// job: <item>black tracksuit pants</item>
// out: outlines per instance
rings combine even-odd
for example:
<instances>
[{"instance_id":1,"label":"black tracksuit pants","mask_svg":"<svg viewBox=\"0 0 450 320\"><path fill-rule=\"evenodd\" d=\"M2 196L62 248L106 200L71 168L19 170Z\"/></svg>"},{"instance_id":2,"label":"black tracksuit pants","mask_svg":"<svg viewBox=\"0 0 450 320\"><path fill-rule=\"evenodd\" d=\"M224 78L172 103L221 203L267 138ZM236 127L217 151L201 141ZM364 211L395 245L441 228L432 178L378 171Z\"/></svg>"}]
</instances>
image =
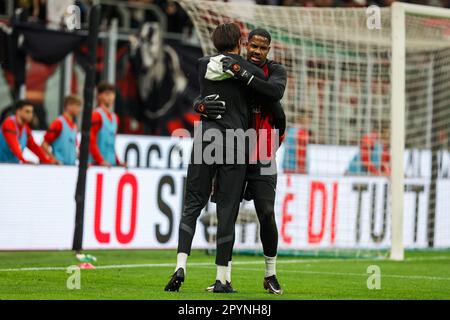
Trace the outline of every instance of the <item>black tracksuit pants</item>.
<instances>
[{"instance_id":1,"label":"black tracksuit pants","mask_svg":"<svg viewBox=\"0 0 450 320\"><path fill-rule=\"evenodd\" d=\"M264 165L258 162L257 164L249 164L247 168L246 179L247 183L244 198L247 200L253 200L254 202L256 212L260 225L260 237L262 244L264 255L268 257L274 257L277 255L278 243L278 231L275 218L275 209L274 211L276 193L277 177L276 173L269 175L263 175L261 172L261 168L268 165ZM234 216L237 220L238 211ZM275 169L276 167L276 163L274 163Z\"/></svg>"},{"instance_id":2,"label":"black tracksuit pants","mask_svg":"<svg viewBox=\"0 0 450 320\"><path fill-rule=\"evenodd\" d=\"M218 181L216 193L217 217L218 221L216 243L217 248L216 259L216 265L227 266L231 256L234 238L235 216L238 211L242 193L246 172L246 164L206 164L202 159L202 163L198 164L193 163L193 159L194 147L191 156L191 161L188 167L185 198L185 203L179 227L178 253L185 253L189 255L191 250L192 242L195 232L197 220L202 210L207 203L211 194L213 179L215 175ZM202 151L207 145L207 143L202 143Z\"/></svg>"}]
</instances>

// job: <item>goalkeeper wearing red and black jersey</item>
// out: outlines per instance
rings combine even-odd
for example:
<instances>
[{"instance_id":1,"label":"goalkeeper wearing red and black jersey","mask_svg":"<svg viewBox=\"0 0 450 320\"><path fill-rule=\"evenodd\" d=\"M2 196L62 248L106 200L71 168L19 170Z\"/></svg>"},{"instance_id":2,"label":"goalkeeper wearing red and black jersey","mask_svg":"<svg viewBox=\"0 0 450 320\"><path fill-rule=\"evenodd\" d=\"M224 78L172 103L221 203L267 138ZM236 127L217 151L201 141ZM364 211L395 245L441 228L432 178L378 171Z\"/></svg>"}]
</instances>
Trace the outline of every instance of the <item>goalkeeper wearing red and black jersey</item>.
<instances>
[{"instance_id":1,"label":"goalkeeper wearing red and black jersey","mask_svg":"<svg viewBox=\"0 0 450 320\"><path fill-rule=\"evenodd\" d=\"M235 60L228 57L222 59L225 69L233 72L236 78L241 79L253 90L255 99L250 127L256 130L257 138L257 146L249 153L250 163L247 168L246 179L247 183L244 197L248 200L253 199L260 224L260 237L262 242L266 265L264 281L264 288L273 293L281 295L282 291L276 276L276 261L278 241L278 233L275 219L274 206L277 178L276 165L272 167L276 171L270 174L264 173L264 169L268 169L274 162L268 164L267 160L275 159L276 148L283 141L286 124L286 118L280 102L285 90L287 78L286 71L282 65L266 59L270 48L271 36L265 29L256 29L249 33L247 48L247 60L260 67L264 72L267 79L263 80L255 77ZM214 114L216 108L224 107L212 100L207 101L203 100L198 102L195 108L198 112ZM231 260L230 262L227 282L231 281ZM278 136L272 134L274 128L280 131ZM273 141L274 137L279 137L279 141ZM270 105L270 110L262 105ZM266 134L260 135L265 130ZM215 182L220 184L220 180Z\"/></svg>"}]
</instances>

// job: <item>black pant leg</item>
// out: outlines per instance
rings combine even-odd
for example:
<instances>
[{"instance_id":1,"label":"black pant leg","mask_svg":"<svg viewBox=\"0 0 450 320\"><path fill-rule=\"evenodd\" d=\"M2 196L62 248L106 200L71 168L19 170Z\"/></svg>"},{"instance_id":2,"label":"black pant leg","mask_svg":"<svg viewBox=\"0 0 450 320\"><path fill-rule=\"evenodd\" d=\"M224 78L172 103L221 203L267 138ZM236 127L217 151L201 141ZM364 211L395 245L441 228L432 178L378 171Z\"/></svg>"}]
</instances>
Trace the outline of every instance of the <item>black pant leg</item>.
<instances>
[{"instance_id":1,"label":"black pant leg","mask_svg":"<svg viewBox=\"0 0 450 320\"><path fill-rule=\"evenodd\" d=\"M274 257L277 255L278 239L278 232L275 218L274 205L274 198L273 200L262 198L255 198L254 201L256 211L260 225L260 236L263 248L264 255L270 257Z\"/></svg>"},{"instance_id":2,"label":"black pant leg","mask_svg":"<svg viewBox=\"0 0 450 320\"><path fill-rule=\"evenodd\" d=\"M245 179L246 165L240 164L233 165L220 165L217 170L218 187L216 201L217 199L217 217L218 221L217 232L217 244L216 265L227 266L229 259L230 261L234 242L234 235L236 216L238 212L242 193L242 187Z\"/></svg>"},{"instance_id":3,"label":"black pant leg","mask_svg":"<svg viewBox=\"0 0 450 320\"><path fill-rule=\"evenodd\" d=\"M197 220L202 210L208 202L210 196L213 178L217 168L215 164L209 165L203 163L199 164L194 164L191 156L191 162L188 167L185 197L185 203L182 216L180 222L179 228L178 249L178 253L182 252L185 253L190 254L193 239L195 232Z\"/></svg>"},{"instance_id":4,"label":"black pant leg","mask_svg":"<svg viewBox=\"0 0 450 320\"><path fill-rule=\"evenodd\" d=\"M264 255L271 257L277 256L278 238L278 232L275 217L274 207L276 192L277 178L277 174L267 175L262 174L262 167L268 167L260 163L249 165L248 168L247 177L248 181L246 193L246 199L253 199L260 226L260 236L263 248Z\"/></svg>"}]
</instances>

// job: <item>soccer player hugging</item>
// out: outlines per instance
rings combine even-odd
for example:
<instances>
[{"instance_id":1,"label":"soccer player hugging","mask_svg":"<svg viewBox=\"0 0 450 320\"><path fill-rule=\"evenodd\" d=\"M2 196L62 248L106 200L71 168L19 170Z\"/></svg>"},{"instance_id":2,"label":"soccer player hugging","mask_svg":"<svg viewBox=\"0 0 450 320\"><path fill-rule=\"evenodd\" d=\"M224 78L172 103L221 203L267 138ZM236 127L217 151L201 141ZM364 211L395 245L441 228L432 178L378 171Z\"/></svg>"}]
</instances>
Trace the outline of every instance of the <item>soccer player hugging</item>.
<instances>
[{"instance_id":1,"label":"soccer player hugging","mask_svg":"<svg viewBox=\"0 0 450 320\"><path fill-rule=\"evenodd\" d=\"M255 29L249 34L247 48L247 60L241 58L241 34L238 26L232 22L218 25L211 37L218 54L201 58L198 63L200 94L194 104L194 109L201 114L201 135L196 135L194 139L190 163L188 167L185 200L185 205L179 227L177 262L174 273L165 288L166 291L178 291L186 276L187 257L189 256L197 219L208 201L213 188L217 211L216 263L217 267L216 281L206 290L217 293L230 293L235 292L231 284L231 266L232 252L235 238L234 228L239 210L239 204L243 197L254 200L256 212L261 225L260 233L263 246L266 265L263 288L271 293L281 294L282 290L276 276L276 262L278 235L274 212L274 205L277 175L274 155L283 138L286 125L286 118L280 102L286 86L286 72L283 66L267 59L271 40L270 34L265 29ZM249 147L245 147L247 138L253 134L253 139L249 139ZM213 155L213 159L206 159L208 154Z\"/></svg>"}]
</instances>

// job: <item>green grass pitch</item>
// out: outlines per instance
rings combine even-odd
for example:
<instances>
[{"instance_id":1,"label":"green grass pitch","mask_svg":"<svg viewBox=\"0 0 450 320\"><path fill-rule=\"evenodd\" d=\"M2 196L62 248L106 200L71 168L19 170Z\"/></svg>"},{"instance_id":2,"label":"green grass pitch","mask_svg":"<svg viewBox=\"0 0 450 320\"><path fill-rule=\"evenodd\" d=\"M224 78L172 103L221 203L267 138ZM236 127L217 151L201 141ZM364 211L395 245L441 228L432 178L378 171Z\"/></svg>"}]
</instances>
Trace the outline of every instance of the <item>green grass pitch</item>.
<instances>
[{"instance_id":1,"label":"green grass pitch","mask_svg":"<svg viewBox=\"0 0 450 320\"><path fill-rule=\"evenodd\" d=\"M174 269L175 250L119 250L117 251L89 251L98 258L95 270L81 270L81 288L77 290L68 290L66 284L69 275L66 270L67 266L77 264L74 254L68 251L54 252L0 252L0 299L180 299L184 300L201 299L450 299L450 251L407 252L405 261L397 262L386 260L283 257L278 258L277 274L286 294L279 296L270 295L263 290L262 283L264 272L263 258L256 256L234 256L232 282L238 294L214 294L206 292L205 288L214 281L215 273L214 257L206 255L203 251L194 251L189 259L186 280L179 292L164 292L163 289ZM368 274L366 269L371 265L378 265L381 271L381 288L377 290L368 290L367 285Z\"/></svg>"}]
</instances>

